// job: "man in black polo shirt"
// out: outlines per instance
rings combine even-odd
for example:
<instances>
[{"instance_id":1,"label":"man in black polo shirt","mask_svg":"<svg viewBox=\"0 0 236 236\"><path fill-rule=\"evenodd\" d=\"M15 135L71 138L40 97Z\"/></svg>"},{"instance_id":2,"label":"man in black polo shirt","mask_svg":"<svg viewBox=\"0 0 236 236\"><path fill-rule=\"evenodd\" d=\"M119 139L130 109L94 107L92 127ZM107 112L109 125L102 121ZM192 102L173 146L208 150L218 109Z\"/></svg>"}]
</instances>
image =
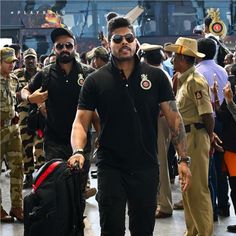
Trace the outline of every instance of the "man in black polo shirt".
<instances>
[{"instance_id":1,"label":"man in black polo shirt","mask_svg":"<svg viewBox=\"0 0 236 236\"><path fill-rule=\"evenodd\" d=\"M189 184L190 172L188 166L188 160L186 150L186 136L181 117L176 107L172 90L168 80L165 75L160 69L141 63L136 55L137 41L134 35L133 28L128 19L121 17L116 17L108 22L108 39L112 57L110 62L88 77L81 91L78 108L72 131L72 139L73 156L67 161L72 167L77 160L82 167L84 162L83 149L86 143L86 132L91 121L93 112L96 108L100 119L101 130L99 138L99 146L97 154L98 162L98 191L97 198L99 206L101 231L101 236L121 236L125 234L125 214L126 204L128 204L129 214L129 227L132 236L149 236L153 234L155 220L156 200L158 184L157 139L157 120L160 108L165 116L172 132L173 142L179 154L179 172L181 180L181 186L184 192Z\"/></svg>"},{"instance_id":2,"label":"man in black polo shirt","mask_svg":"<svg viewBox=\"0 0 236 236\"><path fill-rule=\"evenodd\" d=\"M54 45L53 49L56 55L56 63L44 68L43 70L37 73L33 81L22 89L22 98L29 101L31 103L41 104L45 102L47 114L44 140L45 157L47 161L57 157L66 160L71 156L72 152L70 141L71 130L73 121L76 113L80 91L83 84L84 80L88 74L94 71L94 69L76 61L75 57L76 49L76 42L71 32L64 28L55 28L51 34L51 38ZM90 135L85 150L85 154L88 158L91 148ZM89 161L88 160L85 168L88 172Z\"/></svg>"}]
</instances>

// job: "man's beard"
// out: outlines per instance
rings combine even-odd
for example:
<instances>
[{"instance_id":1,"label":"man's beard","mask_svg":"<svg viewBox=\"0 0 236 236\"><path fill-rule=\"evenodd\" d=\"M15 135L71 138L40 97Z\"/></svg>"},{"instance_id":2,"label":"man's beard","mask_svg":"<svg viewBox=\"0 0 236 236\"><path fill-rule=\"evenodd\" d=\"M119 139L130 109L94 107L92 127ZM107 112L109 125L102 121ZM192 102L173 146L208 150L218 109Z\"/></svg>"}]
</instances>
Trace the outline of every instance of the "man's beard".
<instances>
[{"instance_id":1,"label":"man's beard","mask_svg":"<svg viewBox=\"0 0 236 236\"><path fill-rule=\"evenodd\" d=\"M26 69L31 70L36 70L36 68L37 68L35 64L31 63L27 65L26 68Z\"/></svg>"},{"instance_id":2,"label":"man's beard","mask_svg":"<svg viewBox=\"0 0 236 236\"><path fill-rule=\"evenodd\" d=\"M70 53L72 54L65 52L63 52L59 54L57 58L58 60L58 62L65 64L70 63L75 57L74 53Z\"/></svg>"},{"instance_id":3,"label":"man's beard","mask_svg":"<svg viewBox=\"0 0 236 236\"><path fill-rule=\"evenodd\" d=\"M115 57L118 62L124 62L133 60L134 56L129 56L131 57L118 57L120 58L116 57Z\"/></svg>"},{"instance_id":4,"label":"man's beard","mask_svg":"<svg viewBox=\"0 0 236 236\"><path fill-rule=\"evenodd\" d=\"M122 62L131 61L134 57L132 54L131 56L123 57L122 56L118 57L115 56L115 57L118 62ZM124 48L126 48L130 51L132 50L128 47L126 46L125 46L121 48L120 51Z\"/></svg>"}]
</instances>

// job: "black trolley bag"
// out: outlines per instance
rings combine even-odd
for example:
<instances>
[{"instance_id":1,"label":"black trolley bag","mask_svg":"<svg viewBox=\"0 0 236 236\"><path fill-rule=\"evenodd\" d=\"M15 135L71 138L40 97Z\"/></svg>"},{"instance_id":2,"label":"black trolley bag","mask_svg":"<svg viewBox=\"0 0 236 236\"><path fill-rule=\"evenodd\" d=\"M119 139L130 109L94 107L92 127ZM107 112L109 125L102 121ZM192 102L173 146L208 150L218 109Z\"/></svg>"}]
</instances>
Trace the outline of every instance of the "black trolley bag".
<instances>
[{"instance_id":1,"label":"black trolley bag","mask_svg":"<svg viewBox=\"0 0 236 236\"><path fill-rule=\"evenodd\" d=\"M32 192L25 196L24 201L24 236L84 236L83 211L83 205L81 187L81 174L79 168L70 169L64 161L60 159L53 159L42 166L38 171L35 178Z\"/></svg>"}]
</instances>

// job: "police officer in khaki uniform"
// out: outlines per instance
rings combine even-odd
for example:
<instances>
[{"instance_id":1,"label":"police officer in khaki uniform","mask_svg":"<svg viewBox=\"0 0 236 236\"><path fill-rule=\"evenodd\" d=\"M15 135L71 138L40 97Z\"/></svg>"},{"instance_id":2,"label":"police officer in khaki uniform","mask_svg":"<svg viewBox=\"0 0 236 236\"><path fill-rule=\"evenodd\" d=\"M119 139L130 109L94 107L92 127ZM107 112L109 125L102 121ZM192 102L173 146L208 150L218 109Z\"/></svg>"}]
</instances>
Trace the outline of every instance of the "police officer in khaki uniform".
<instances>
[{"instance_id":1,"label":"police officer in khaki uniform","mask_svg":"<svg viewBox=\"0 0 236 236\"><path fill-rule=\"evenodd\" d=\"M18 120L16 118L15 106L16 104L16 90L18 85L18 81L16 76L12 73L15 63L17 60L14 49L6 47L0 50L0 65L1 97L1 105L0 109L1 113L1 153L0 160L2 164L2 159L5 155L9 164L10 172L10 186L11 208L9 216L2 206L2 198L1 201L1 222L13 222L15 216L19 221L23 222L22 197L22 184L23 180L22 161L22 150L20 134L19 128L17 124Z\"/></svg>"},{"instance_id":2,"label":"police officer in khaki uniform","mask_svg":"<svg viewBox=\"0 0 236 236\"><path fill-rule=\"evenodd\" d=\"M178 77L178 83L176 99L178 107L183 119L187 135L187 153L191 156L192 160L190 168L192 175L192 180L190 188L183 194L183 200L186 223L187 230L186 231L185 236L211 236L213 233L213 213L210 192L208 186L209 151L211 143L214 139L213 128L214 130L214 124L213 111L211 103L209 86L202 75L196 72L194 64L195 62L195 58L202 58L206 55L197 51L197 41L194 39L179 37L175 44L171 44L165 47L166 50L174 52L175 54L173 58L174 70L180 73Z\"/></svg>"},{"instance_id":3,"label":"police officer in khaki uniform","mask_svg":"<svg viewBox=\"0 0 236 236\"><path fill-rule=\"evenodd\" d=\"M21 89L27 85L39 70L37 67L37 54L33 48L30 48L23 52L23 56L25 68L18 69L13 72L17 75L19 81L18 96L18 101L19 103L17 109L20 118L19 123L20 127L21 135L23 150L24 173L26 176L25 180L23 184L23 188L30 188L32 185L32 175L34 171L34 155L36 160L36 167L40 167L45 161L43 151L43 137L38 133L34 131L30 131L27 127L27 120L29 115L30 107L29 102L22 100L20 94Z\"/></svg>"},{"instance_id":4,"label":"police officer in khaki uniform","mask_svg":"<svg viewBox=\"0 0 236 236\"><path fill-rule=\"evenodd\" d=\"M168 163L168 159L167 155L171 140L171 133L167 123L166 119L161 112L158 118L158 137L157 141L158 143L158 159L160 168L159 169L160 173L159 175L160 181L157 202L156 218L164 218L171 217L173 210L172 203L171 186L169 174ZM172 85L171 79L168 73L164 69L162 63L164 59L164 54L162 45L154 45L145 43L140 45L140 49L144 51L144 58L147 63L160 69L164 71L166 75L166 79L170 79L169 80Z\"/></svg>"}]
</instances>

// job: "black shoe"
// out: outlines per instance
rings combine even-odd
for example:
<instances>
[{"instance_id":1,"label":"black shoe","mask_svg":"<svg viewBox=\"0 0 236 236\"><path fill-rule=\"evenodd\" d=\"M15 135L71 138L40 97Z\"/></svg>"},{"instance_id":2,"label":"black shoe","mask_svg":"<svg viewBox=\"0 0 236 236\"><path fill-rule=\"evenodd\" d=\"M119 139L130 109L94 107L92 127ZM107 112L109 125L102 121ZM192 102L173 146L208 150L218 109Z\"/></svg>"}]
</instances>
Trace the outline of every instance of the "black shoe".
<instances>
[{"instance_id":1,"label":"black shoe","mask_svg":"<svg viewBox=\"0 0 236 236\"><path fill-rule=\"evenodd\" d=\"M236 233L236 225L229 225L227 228L228 232Z\"/></svg>"},{"instance_id":2,"label":"black shoe","mask_svg":"<svg viewBox=\"0 0 236 236\"><path fill-rule=\"evenodd\" d=\"M25 179L23 183L23 189L32 188L33 180L32 174L27 174Z\"/></svg>"}]
</instances>

